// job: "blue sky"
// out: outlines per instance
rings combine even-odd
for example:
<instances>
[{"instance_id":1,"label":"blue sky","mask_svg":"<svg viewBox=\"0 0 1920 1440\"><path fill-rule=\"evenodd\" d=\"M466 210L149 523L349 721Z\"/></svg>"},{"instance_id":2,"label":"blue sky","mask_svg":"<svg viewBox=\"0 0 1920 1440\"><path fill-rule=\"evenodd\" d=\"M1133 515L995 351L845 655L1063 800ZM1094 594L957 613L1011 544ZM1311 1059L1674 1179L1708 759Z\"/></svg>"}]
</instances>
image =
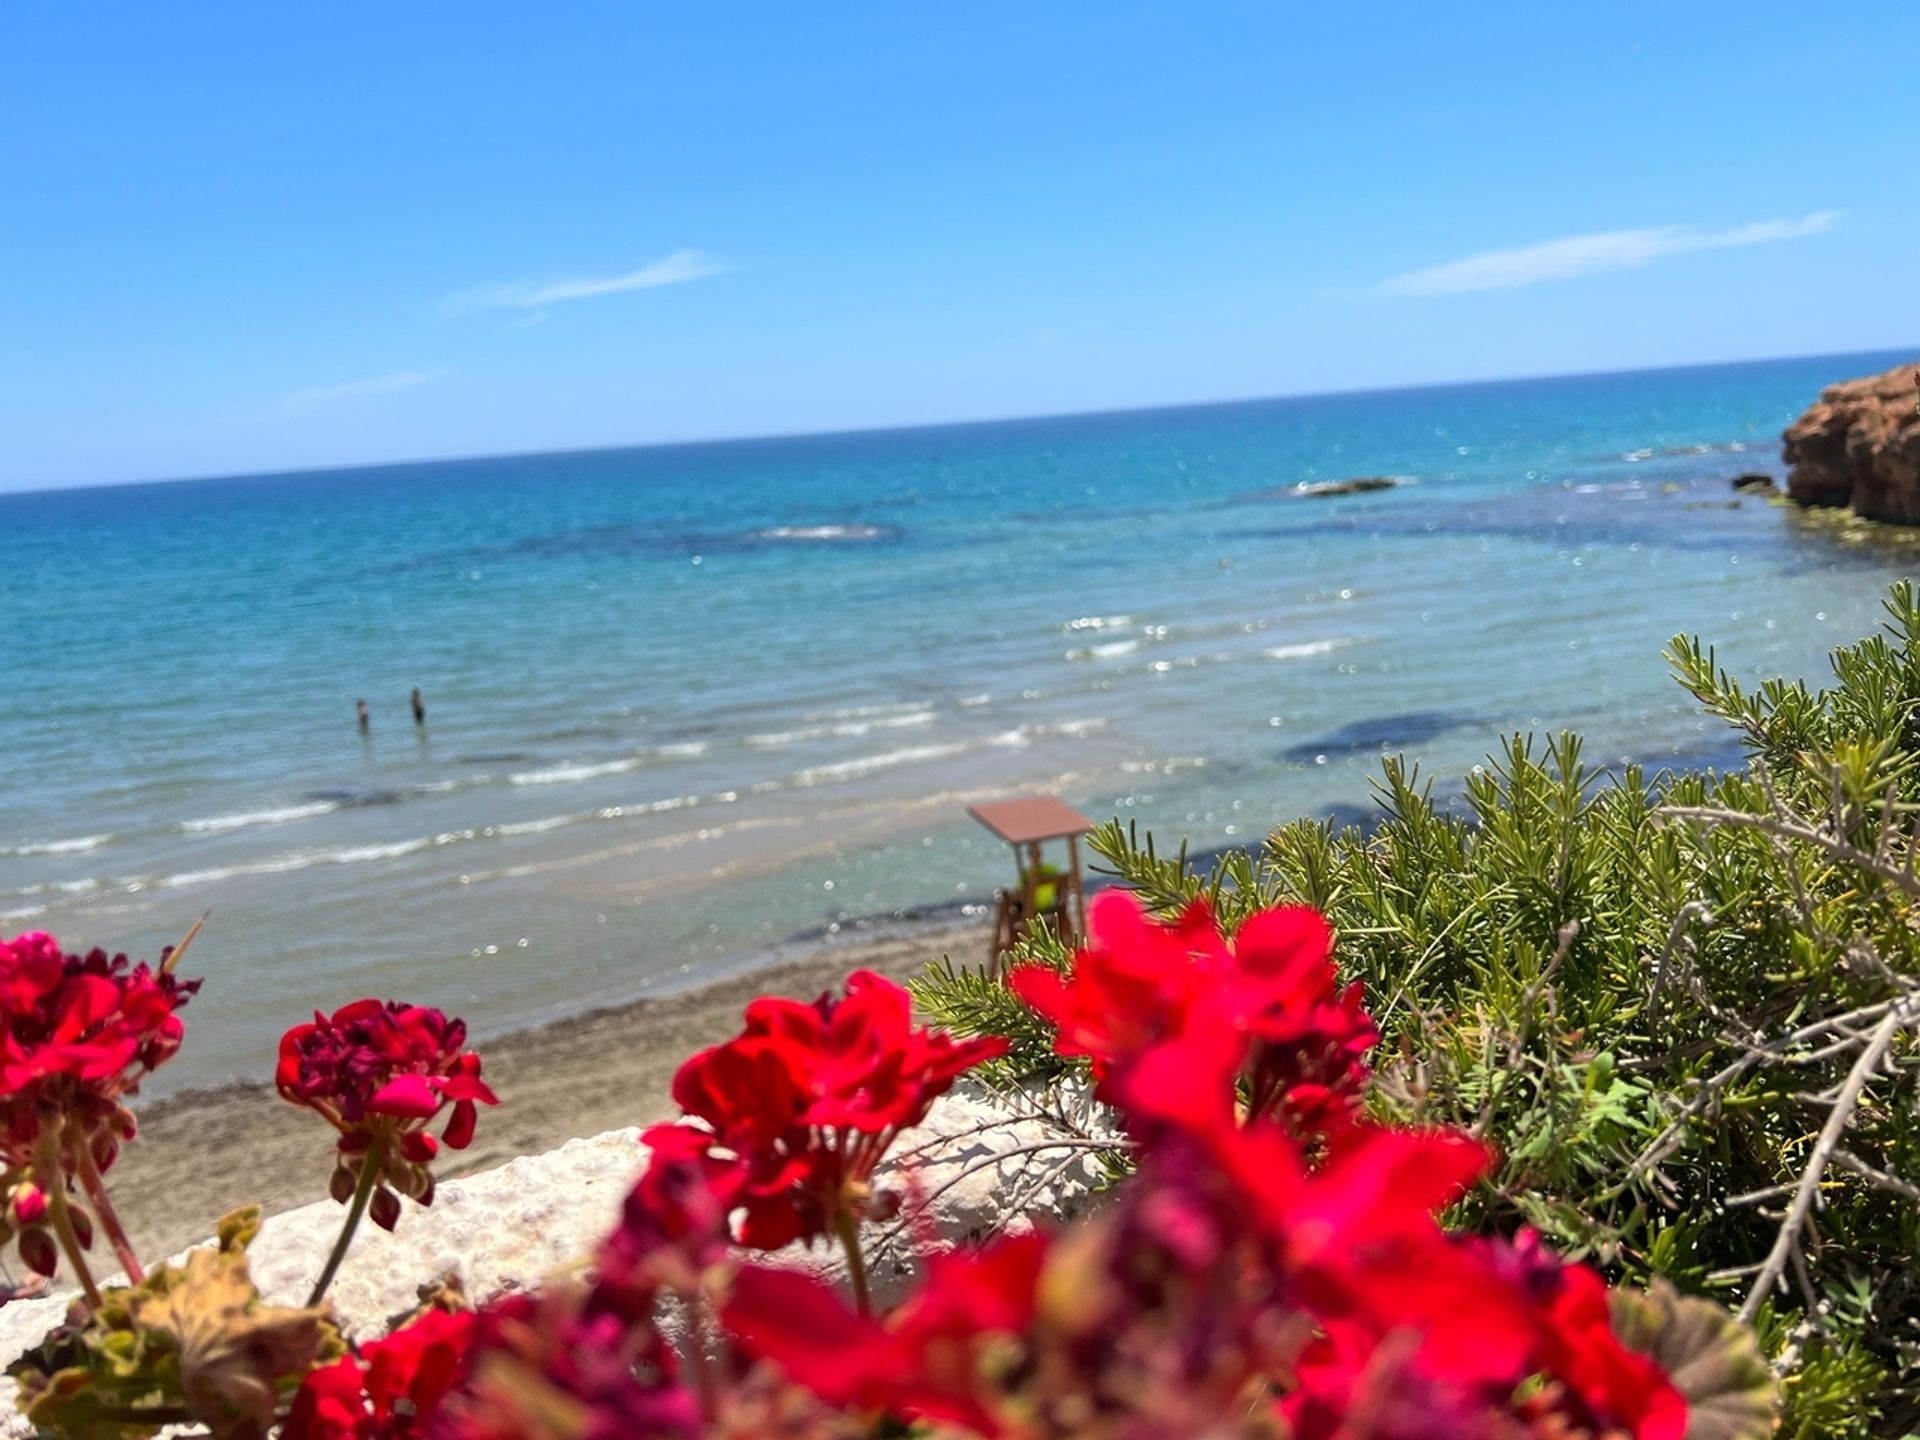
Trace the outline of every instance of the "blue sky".
<instances>
[{"instance_id":1,"label":"blue sky","mask_svg":"<svg viewBox=\"0 0 1920 1440\"><path fill-rule=\"evenodd\" d=\"M1920 342L1920 124L1910 86L1920 27L1910 6L1820 17L1803 6L768 5L405 3L0 8L0 489L984 417L1896 346Z\"/></svg>"}]
</instances>

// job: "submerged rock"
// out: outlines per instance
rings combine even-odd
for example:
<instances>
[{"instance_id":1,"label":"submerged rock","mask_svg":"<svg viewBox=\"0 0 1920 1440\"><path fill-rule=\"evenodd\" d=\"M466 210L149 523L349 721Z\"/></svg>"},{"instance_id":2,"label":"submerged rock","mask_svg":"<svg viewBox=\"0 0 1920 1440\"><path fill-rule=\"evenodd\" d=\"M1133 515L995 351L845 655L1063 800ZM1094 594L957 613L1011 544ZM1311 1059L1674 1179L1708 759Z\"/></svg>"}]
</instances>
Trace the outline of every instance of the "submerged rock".
<instances>
[{"instance_id":1,"label":"submerged rock","mask_svg":"<svg viewBox=\"0 0 1920 1440\"><path fill-rule=\"evenodd\" d=\"M1443 711L1417 711L1355 721L1314 739L1288 747L1280 753L1285 760L1307 763L1324 762L1328 757L1391 753L1395 748L1418 745L1435 738L1479 723L1473 716Z\"/></svg>"},{"instance_id":2,"label":"submerged rock","mask_svg":"<svg viewBox=\"0 0 1920 1440\"><path fill-rule=\"evenodd\" d=\"M1774 493L1778 488L1772 476L1758 472L1750 472L1735 476L1731 482L1731 486L1735 491L1766 494Z\"/></svg>"},{"instance_id":3,"label":"submerged rock","mask_svg":"<svg viewBox=\"0 0 1920 1440\"><path fill-rule=\"evenodd\" d=\"M1376 476L1317 482L1301 482L1284 493L1301 498L1320 498L1365 493L1394 488L1402 482L1393 477Z\"/></svg>"},{"instance_id":4,"label":"submerged rock","mask_svg":"<svg viewBox=\"0 0 1920 1440\"><path fill-rule=\"evenodd\" d=\"M1790 498L1809 506L1847 506L1863 518L1920 525L1920 366L1906 364L1872 377L1851 380L1827 387L1816 402L1784 432L1783 458L1790 469L1787 488Z\"/></svg>"}]
</instances>

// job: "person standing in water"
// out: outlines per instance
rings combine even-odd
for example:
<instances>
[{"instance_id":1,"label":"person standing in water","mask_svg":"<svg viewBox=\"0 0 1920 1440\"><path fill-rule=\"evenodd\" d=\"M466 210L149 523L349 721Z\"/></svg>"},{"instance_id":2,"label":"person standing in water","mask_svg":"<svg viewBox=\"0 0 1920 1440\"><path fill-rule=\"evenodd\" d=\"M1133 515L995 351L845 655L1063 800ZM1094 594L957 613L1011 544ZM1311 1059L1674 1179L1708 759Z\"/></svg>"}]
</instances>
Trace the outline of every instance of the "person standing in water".
<instances>
[{"instance_id":1,"label":"person standing in water","mask_svg":"<svg viewBox=\"0 0 1920 1440\"><path fill-rule=\"evenodd\" d=\"M364 734L368 732L370 727L370 717L366 701L362 698L356 701L356 710L359 729Z\"/></svg>"},{"instance_id":2,"label":"person standing in water","mask_svg":"<svg viewBox=\"0 0 1920 1440\"><path fill-rule=\"evenodd\" d=\"M424 726L426 713L422 692L417 686L411 690L410 701L413 715L416 726Z\"/></svg>"}]
</instances>

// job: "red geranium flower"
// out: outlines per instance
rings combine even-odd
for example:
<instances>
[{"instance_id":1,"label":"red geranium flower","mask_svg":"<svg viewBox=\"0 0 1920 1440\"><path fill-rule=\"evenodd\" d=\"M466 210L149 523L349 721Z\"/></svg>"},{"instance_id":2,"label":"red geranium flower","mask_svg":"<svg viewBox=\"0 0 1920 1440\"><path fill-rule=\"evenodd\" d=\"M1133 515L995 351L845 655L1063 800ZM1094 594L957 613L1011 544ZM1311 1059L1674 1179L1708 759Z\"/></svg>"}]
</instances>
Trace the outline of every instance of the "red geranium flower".
<instances>
[{"instance_id":1,"label":"red geranium flower","mask_svg":"<svg viewBox=\"0 0 1920 1440\"><path fill-rule=\"evenodd\" d=\"M1367 1073L1364 1056L1379 1038L1357 983L1340 988L1331 958L1334 938L1323 916L1306 906L1279 907L1255 914L1227 941L1204 900L1197 900L1173 923L1154 922L1131 892L1109 891L1095 899L1090 918L1091 944L1077 954L1070 977L1037 965L1018 967L1008 979L1018 996L1057 1026L1056 1053L1090 1057L1101 1097L1126 1106L1129 1096L1155 1096L1152 1108L1161 1118L1194 1120L1232 1098L1220 1085L1245 1081L1247 1120L1275 1119L1298 1136L1329 1137L1353 1121Z\"/></svg>"},{"instance_id":2,"label":"red geranium flower","mask_svg":"<svg viewBox=\"0 0 1920 1440\"><path fill-rule=\"evenodd\" d=\"M1526 1235L1519 1243L1463 1241L1455 1247L1477 1271L1481 1301L1465 1301L1450 1319L1392 1332L1353 1322L1330 1322L1295 1368L1297 1386L1282 1402L1293 1440L1346 1440L1355 1415L1369 1416L1369 1434L1388 1440L1420 1440L1435 1434L1487 1440L1683 1440L1688 1428L1689 1403L1654 1359L1625 1348L1612 1326L1605 1285L1585 1266L1563 1264ZM1474 1375L1433 1360L1436 1344L1472 1345L1488 1296L1517 1307L1526 1324L1526 1347L1512 1370Z\"/></svg>"},{"instance_id":3,"label":"red geranium flower","mask_svg":"<svg viewBox=\"0 0 1920 1440\"><path fill-rule=\"evenodd\" d=\"M1592 1272L1445 1235L1434 1217L1488 1162L1484 1148L1455 1133L1348 1129L1316 1170L1277 1127L1239 1127L1229 1117L1211 1128L1169 1128L1107 1212L1051 1238L1029 1235L930 1260L922 1287L883 1321L858 1315L829 1287L809 1275L747 1266L735 1278L721 1320L735 1340L826 1401L991 1437L1080 1435L1253 1437L1502 1440L1681 1440L1687 1406L1652 1360L1625 1350L1610 1327L1603 1288Z\"/></svg>"},{"instance_id":4,"label":"red geranium flower","mask_svg":"<svg viewBox=\"0 0 1920 1440\"><path fill-rule=\"evenodd\" d=\"M365 998L289 1031L282 1038L276 1080L282 1097L322 1114L340 1133L333 1194L343 1201L352 1193L368 1163L376 1165L370 1213L375 1222L391 1231L400 1213L394 1189L430 1205L435 1184L429 1167L439 1147L427 1128L443 1108L452 1108L441 1138L451 1148L465 1148L473 1137L477 1105L499 1103L482 1079L480 1056L464 1049L466 1025L433 1009Z\"/></svg>"},{"instance_id":5,"label":"red geranium flower","mask_svg":"<svg viewBox=\"0 0 1920 1440\"><path fill-rule=\"evenodd\" d=\"M701 1127L708 1153L722 1152L737 1161L743 1173L741 1242L765 1250L825 1233L843 1220L856 1221L874 1208L870 1176L896 1135L925 1118L933 1103L969 1067L1006 1052L1006 1040L996 1037L962 1040L912 1024L910 997L901 987L863 970L849 977L844 998L823 997L811 1004L764 997L748 1006L741 1035L689 1059L674 1077L673 1098ZM684 1147L685 1141L663 1126L642 1137L655 1147Z\"/></svg>"},{"instance_id":6,"label":"red geranium flower","mask_svg":"<svg viewBox=\"0 0 1920 1440\"><path fill-rule=\"evenodd\" d=\"M1531 1299L1538 1330L1536 1366L1552 1383L1537 1402L1598 1434L1623 1431L1638 1440L1680 1440L1687 1428L1687 1402L1653 1357L1626 1348L1615 1333L1605 1284L1597 1273L1583 1265L1565 1263L1546 1249L1531 1231L1514 1242L1483 1242L1478 1248Z\"/></svg>"},{"instance_id":7,"label":"red geranium flower","mask_svg":"<svg viewBox=\"0 0 1920 1440\"><path fill-rule=\"evenodd\" d=\"M445 1394L466 1375L474 1322L473 1312L451 1312L434 1308L383 1339L363 1344L358 1357L350 1355L308 1374L297 1394L280 1440L413 1440L422 1435Z\"/></svg>"},{"instance_id":8,"label":"red geranium flower","mask_svg":"<svg viewBox=\"0 0 1920 1440\"><path fill-rule=\"evenodd\" d=\"M735 1338L825 1401L955 1424L983 1437L1000 1435L996 1385L986 1366L993 1353L1029 1331L1036 1313L1037 1290L1048 1247L1044 1237L1035 1233L1004 1238L981 1250L932 1257L923 1287L882 1322L852 1312L835 1292L810 1275L756 1266L744 1268L734 1279L722 1322Z\"/></svg>"}]
</instances>

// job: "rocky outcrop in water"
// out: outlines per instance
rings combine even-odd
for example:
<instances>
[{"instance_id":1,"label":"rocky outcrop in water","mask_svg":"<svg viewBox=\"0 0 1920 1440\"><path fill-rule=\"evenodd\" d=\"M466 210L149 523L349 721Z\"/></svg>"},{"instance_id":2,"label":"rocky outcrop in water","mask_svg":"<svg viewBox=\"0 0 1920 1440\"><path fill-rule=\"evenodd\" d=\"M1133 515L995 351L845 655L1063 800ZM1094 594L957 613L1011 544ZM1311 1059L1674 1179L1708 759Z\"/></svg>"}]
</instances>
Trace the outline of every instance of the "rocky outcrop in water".
<instances>
[{"instance_id":1,"label":"rocky outcrop in water","mask_svg":"<svg viewBox=\"0 0 1920 1440\"><path fill-rule=\"evenodd\" d=\"M1292 487L1288 494L1301 498L1321 498L1366 493L1393 488L1401 483L1396 477L1374 476L1322 482L1302 482Z\"/></svg>"},{"instance_id":2,"label":"rocky outcrop in water","mask_svg":"<svg viewBox=\"0 0 1920 1440\"><path fill-rule=\"evenodd\" d=\"M1851 380L1827 387L1817 402L1784 432L1784 461L1790 469L1787 494L1804 505L1847 506L1864 518L1920 526L1920 367L1908 363L1873 377Z\"/></svg>"}]
</instances>

